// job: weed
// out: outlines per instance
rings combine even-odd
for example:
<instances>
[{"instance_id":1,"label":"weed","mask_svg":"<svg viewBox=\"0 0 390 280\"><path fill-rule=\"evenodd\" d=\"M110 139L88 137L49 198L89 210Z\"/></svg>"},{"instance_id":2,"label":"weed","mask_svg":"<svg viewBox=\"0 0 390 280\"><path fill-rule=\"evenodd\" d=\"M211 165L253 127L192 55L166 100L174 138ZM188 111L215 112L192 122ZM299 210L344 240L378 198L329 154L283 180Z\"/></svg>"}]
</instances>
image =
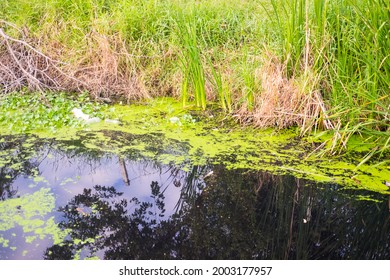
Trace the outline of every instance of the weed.
<instances>
[{"instance_id":1,"label":"weed","mask_svg":"<svg viewBox=\"0 0 390 280\"><path fill-rule=\"evenodd\" d=\"M26 93L22 95L18 92L9 94L0 98L0 123L9 130L15 132L25 132L33 130L43 130L48 129L54 132L61 127L82 127L84 124L74 117L71 113L73 108L81 108L86 113L94 117L104 118L103 113L105 105L91 101L88 95L84 93L75 98L66 93L47 93L44 95L37 93Z\"/></svg>"}]
</instances>

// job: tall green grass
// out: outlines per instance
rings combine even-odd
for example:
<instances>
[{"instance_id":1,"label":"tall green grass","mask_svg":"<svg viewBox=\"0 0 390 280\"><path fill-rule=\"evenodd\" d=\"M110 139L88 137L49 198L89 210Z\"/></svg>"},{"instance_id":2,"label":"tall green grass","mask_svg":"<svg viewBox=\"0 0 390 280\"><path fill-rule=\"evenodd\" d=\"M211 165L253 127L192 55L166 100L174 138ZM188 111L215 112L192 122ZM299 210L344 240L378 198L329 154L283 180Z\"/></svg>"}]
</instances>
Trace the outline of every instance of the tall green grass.
<instances>
[{"instance_id":1,"label":"tall green grass","mask_svg":"<svg viewBox=\"0 0 390 280\"><path fill-rule=\"evenodd\" d=\"M182 41L181 57L180 57L183 76L182 81L182 93L181 91L183 106L186 105L189 95L190 90L192 90L197 107L206 108L206 99L205 76L200 48L198 42L198 32L194 21L195 19L192 15L191 17L177 22L177 26L179 30L179 34Z\"/></svg>"},{"instance_id":2,"label":"tall green grass","mask_svg":"<svg viewBox=\"0 0 390 280\"><path fill-rule=\"evenodd\" d=\"M390 121L387 115L390 110L390 58L389 54L390 44L390 3L381 0L377 1L372 0L366 1L345 1L344 5L334 6L329 12L327 30L331 39L327 47L326 53L321 57L328 70L324 78L332 83L327 95L331 110L335 116L342 122L341 133L349 137L354 134L360 134L373 141L378 143L378 149L381 153L389 148Z\"/></svg>"},{"instance_id":3,"label":"tall green grass","mask_svg":"<svg viewBox=\"0 0 390 280\"><path fill-rule=\"evenodd\" d=\"M296 77L302 75L309 67L321 76L318 87L325 98L332 121L340 127L335 135L337 139L332 147L338 151L348 139L355 134L363 135L367 139L378 142L379 149L382 153L389 148L389 140L390 124L388 115L390 110L390 18L390 2L380 0L360 0L356 1L342 0L337 1L317 0L292 0L283 5L281 1L271 0L272 8L265 8L274 27L279 31L277 39L282 46L281 55L287 63L288 75Z\"/></svg>"},{"instance_id":4,"label":"tall green grass","mask_svg":"<svg viewBox=\"0 0 390 280\"><path fill-rule=\"evenodd\" d=\"M211 67L212 76L211 83L213 84L214 90L217 94L220 105L224 111L226 111L230 113L232 112L232 100L231 91L229 86L229 82L225 80L220 70L215 67L212 63L213 62L209 61L210 69Z\"/></svg>"},{"instance_id":5,"label":"tall green grass","mask_svg":"<svg viewBox=\"0 0 390 280\"><path fill-rule=\"evenodd\" d=\"M255 100L262 95L262 86L258 78L260 66L257 57L265 61L270 50L286 65L286 78L301 83L302 93L310 97L310 90L320 93L325 103L327 118L333 123L335 131L333 151L340 151L351 135L360 135L364 139L378 144L377 153L385 154L389 147L390 117L390 63L389 59L390 41L390 2L385 0L247 0L243 1L149 0L141 1L125 0L4 0L0 2L0 18L27 30L31 39L36 38L45 53L53 52L66 63L92 67L94 58L90 50L98 46L94 40L94 34L102 35L111 45L111 50L118 58L118 70L131 75L130 79L136 77L150 96L163 95L172 95L182 99L184 106L193 101L199 108L206 108L208 102L217 101L226 112L236 112L245 106L249 114L261 105ZM2 26L8 34L17 36L13 29ZM326 117L319 115L317 123Z\"/></svg>"}]
</instances>

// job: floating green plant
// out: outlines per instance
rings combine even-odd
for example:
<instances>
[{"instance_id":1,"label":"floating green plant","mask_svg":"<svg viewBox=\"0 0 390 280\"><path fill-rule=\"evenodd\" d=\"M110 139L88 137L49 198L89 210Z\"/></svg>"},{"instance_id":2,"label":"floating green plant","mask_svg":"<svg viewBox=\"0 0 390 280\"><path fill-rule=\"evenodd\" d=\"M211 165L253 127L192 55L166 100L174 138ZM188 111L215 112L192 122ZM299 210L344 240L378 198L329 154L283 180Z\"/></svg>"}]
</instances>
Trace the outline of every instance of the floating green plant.
<instances>
[{"instance_id":1,"label":"floating green plant","mask_svg":"<svg viewBox=\"0 0 390 280\"><path fill-rule=\"evenodd\" d=\"M50 130L54 132L62 127L75 128L85 125L72 114L72 109L77 108L81 108L83 112L91 116L103 118L103 112L106 106L96 102L92 102L86 93L80 95L76 97L69 94L61 93L26 93L17 92L0 97L0 120L1 126L13 132L27 132L33 130Z\"/></svg>"}]
</instances>

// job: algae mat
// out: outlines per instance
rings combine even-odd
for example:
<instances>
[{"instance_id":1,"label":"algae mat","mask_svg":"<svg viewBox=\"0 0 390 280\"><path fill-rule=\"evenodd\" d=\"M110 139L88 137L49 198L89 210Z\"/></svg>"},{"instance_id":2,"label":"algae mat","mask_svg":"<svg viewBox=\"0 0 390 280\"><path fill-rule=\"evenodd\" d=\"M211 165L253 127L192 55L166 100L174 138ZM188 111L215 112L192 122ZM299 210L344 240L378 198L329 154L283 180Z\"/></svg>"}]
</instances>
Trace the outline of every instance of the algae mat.
<instances>
[{"instance_id":1,"label":"algae mat","mask_svg":"<svg viewBox=\"0 0 390 280\"><path fill-rule=\"evenodd\" d=\"M390 179L390 172L389 165L370 163L358 164L363 160L364 153L352 153L342 156L319 156L313 152L319 144L307 138L301 138L298 131L294 129L279 131L269 129L263 130L238 126L230 119L212 111L203 112L191 107L183 108L181 104L169 98L151 100L142 104L108 106L103 114L111 119L118 119L120 124L102 122L73 128L67 127L57 128L54 133L52 129L40 129L26 132L41 138L64 140L71 142L79 142L85 147L98 152L109 152L118 155L131 153L166 164L173 163L185 170L195 165L216 164L222 164L231 169L244 168L255 170L267 171L275 174L288 174L296 177L323 182L334 183L347 188L372 191L390 195L389 187L385 185ZM355 148L359 147L360 152L369 152L370 146L358 141ZM15 134L9 129L2 127L1 134ZM3 156L0 166L4 165L6 161Z\"/></svg>"}]
</instances>

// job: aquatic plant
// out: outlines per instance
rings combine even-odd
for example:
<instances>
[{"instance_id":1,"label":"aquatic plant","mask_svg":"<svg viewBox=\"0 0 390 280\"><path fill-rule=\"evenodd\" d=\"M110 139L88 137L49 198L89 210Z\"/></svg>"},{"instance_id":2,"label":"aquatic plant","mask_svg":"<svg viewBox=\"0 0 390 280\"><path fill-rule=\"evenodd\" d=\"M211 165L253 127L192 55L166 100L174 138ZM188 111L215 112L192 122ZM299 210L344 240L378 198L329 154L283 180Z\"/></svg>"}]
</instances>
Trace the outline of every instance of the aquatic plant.
<instances>
[{"instance_id":1,"label":"aquatic plant","mask_svg":"<svg viewBox=\"0 0 390 280\"><path fill-rule=\"evenodd\" d=\"M57 129L65 127L81 127L85 124L72 115L73 108L81 108L85 113L94 117L104 118L103 113L106 105L92 101L87 93L82 93L76 98L64 93L50 93L40 94L36 93L31 94L27 93L23 95L19 92L0 97L0 124L9 131L16 132L26 132L34 130L49 130L55 133Z\"/></svg>"}]
</instances>

